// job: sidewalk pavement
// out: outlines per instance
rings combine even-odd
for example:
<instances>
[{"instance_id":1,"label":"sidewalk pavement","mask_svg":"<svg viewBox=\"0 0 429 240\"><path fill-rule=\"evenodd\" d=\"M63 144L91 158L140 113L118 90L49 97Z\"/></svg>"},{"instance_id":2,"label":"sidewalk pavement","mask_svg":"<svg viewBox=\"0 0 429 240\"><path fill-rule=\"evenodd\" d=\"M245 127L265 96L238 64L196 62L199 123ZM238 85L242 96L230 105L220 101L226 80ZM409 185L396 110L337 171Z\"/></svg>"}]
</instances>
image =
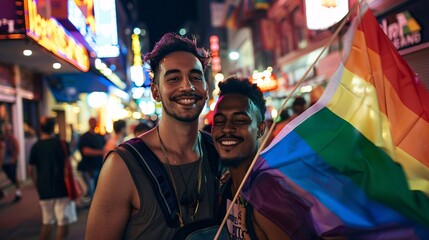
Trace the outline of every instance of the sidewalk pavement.
<instances>
[{"instance_id":1,"label":"sidewalk pavement","mask_svg":"<svg viewBox=\"0 0 429 240\"><path fill-rule=\"evenodd\" d=\"M19 203L13 203L15 188L10 189L9 191L5 192L5 197L0 200L0 239L5 240L35 240L39 239L39 234L42 223L41 224L42 219L38 196L37 192L34 186L31 182L26 182L21 185L22 199ZM68 239L71 240L80 240L84 239L86 226L86 221L89 209L88 207L83 208L77 208L78 220L77 222L70 225L70 233ZM53 232L52 237L55 236Z\"/></svg>"}]
</instances>

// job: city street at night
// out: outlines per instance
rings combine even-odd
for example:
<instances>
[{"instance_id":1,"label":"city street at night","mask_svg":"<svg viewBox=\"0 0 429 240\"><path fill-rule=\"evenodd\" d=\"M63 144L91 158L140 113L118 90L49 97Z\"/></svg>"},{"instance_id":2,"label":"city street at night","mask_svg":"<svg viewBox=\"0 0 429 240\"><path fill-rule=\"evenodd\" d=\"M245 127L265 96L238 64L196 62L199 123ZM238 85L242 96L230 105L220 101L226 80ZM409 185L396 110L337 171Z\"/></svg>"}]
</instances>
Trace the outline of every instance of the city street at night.
<instances>
[{"instance_id":1,"label":"city street at night","mask_svg":"<svg viewBox=\"0 0 429 240\"><path fill-rule=\"evenodd\" d=\"M325 239L429 240L429 0L1 0L0 9L0 240L155 240L214 239L218 240L287 239L308 240ZM213 236L215 228L220 238Z\"/></svg>"},{"instance_id":2,"label":"city street at night","mask_svg":"<svg viewBox=\"0 0 429 240\"><path fill-rule=\"evenodd\" d=\"M14 194L13 193L14 189L9 189L6 193L5 197L0 200L0 239L5 240L35 240L39 239L39 236L41 224L41 211L37 194L37 192L34 186L31 182L26 182L21 186L22 194L22 200L17 203L13 203ZM78 221L70 226L70 231L69 240L84 240L86 220L89 208L85 207L86 208L77 208Z\"/></svg>"}]
</instances>

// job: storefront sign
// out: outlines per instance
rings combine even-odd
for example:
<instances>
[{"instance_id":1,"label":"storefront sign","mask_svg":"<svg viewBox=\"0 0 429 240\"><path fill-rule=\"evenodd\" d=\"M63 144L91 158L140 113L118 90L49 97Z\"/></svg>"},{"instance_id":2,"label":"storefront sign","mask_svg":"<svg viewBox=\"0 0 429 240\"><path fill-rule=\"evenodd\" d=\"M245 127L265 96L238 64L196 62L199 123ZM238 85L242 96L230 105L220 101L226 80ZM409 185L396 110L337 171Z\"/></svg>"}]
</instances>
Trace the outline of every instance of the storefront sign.
<instances>
[{"instance_id":1,"label":"storefront sign","mask_svg":"<svg viewBox=\"0 0 429 240\"><path fill-rule=\"evenodd\" d=\"M19 3L21 1L5 0L7 1L2 1L0 11L0 38L15 38L11 35L21 32L24 28L23 22L24 22L23 14L22 13L23 11L18 8L20 8ZM21 4L22 6L22 1Z\"/></svg>"},{"instance_id":2,"label":"storefront sign","mask_svg":"<svg viewBox=\"0 0 429 240\"><path fill-rule=\"evenodd\" d=\"M26 0L26 19L27 35L33 39L42 46L61 58L69 62L84 72L89 71L89 57L86 48L72 37L56 19L52 18L47 19L42 17L37 10L36 0Z\"/></svg>"},{"instance_id":3,"label":"storefront sign","mask_svg":"<svg viewBox=\"0 0 429 240\"><path fill-rule=\"evenodd\" d=\"M306 0L305 4L307 24L308 29L313 30L321 30L326 29L340 21L348 12L349 8L348 1L344 0L323 0L319 1L311 0Z\"/></svg>"},{"instance_id":4,"label":"storefront sign","mask_svg":"<svg viewBox=\"0 0 429 240\"><path fill-rule=\"evenodd\" d=\"M80 7L78 6L75 0L51 0L50 4L46 4L47 12L52 12L48 17L53 17L59 21L65 28L73 33L77 30L87 43L92 47L93 49L96 43L95 40L95 34L93 30L90 25L92 19L93 22L93 14L88 14L88 10L85 4L85 3L77 2L82 6ZM90 0L86 4L92 4ZM41 10L39 5L39 14ZM85 16L88 15L88 17Z\"/></svg>"},{"instance_id":5,"label":"storefront sign","mask_svg":"<svg viewBox=\"0 0 429 240\"><path fill-rule=\"evenodd\" d=\"M96 45L95 50L99 58L104 58L119 57L119 47L117 30L116 9L115 0L94 0L94 10L96 29Z\"/></svg>"},{"instance_id":6,"label":"storefront sign","mask_svg":"<svg viewBox=\"0 0 429 240\"><path fill-rule=\"evenodd\" d=\"M252 75L251 80L254 84L255 82L259 88L264 92L275 90L278 88L278 82L276 76L272 73L272 69L273 68L269 67L267 69L262 72L255 70Z\"/></svg>"},{"instance_id":7,"label":"storefront sign","mask_svg":"<svg viewBox=\"0 0 429 240\"><path fill-rule=\"evenodd\" d=\"M401 8L382 16L378 18L380 24L386 34L394 45L396 49L400 50L415 46L429 41L429 16L426 11L429 7L429 3L425 0L419 0L405 5Z\"/></svg>"}]
</instances>

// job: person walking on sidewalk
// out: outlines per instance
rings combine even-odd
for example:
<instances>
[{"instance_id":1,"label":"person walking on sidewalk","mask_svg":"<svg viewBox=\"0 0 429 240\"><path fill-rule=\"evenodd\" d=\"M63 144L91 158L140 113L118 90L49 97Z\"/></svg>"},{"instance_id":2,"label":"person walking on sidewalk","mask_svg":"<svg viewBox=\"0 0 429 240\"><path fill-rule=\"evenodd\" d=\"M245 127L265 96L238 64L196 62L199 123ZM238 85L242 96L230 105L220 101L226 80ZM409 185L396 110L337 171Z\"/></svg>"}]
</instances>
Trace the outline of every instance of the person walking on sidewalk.
<instances>
[{"instance_id":1,"label":"person walking on sidewalk","mask_svg":"<svg viewBox=\"0 0 429 240\"><path fill-rule=\"evenodd\" d=\"M103 149L106 141L104 137L95 131L98 121L95 117L91 117L88 122L89 124L89 130L80 137L79 142L79 149L81 153L82 159L78 166L78 170L82 171L84 179L87 185L88 189L87 195L92 199L97 184L98 178L99 173L103 162Z\"/></svg>"},{"instance_id":2,"label":"person walking on sidewalk","mask_svg":"<svg viewBox=\"0 0 429 240\"><path fill-rule=\"evenodd\" d=\"M14 184L16 188L15 197L13 201L15 204L21 200L22 196L19 182L18 182L16 173L17 169L17 163L19 151L19 145L17 139L14 137L11 124L6 123L2 126L3 136L0 141L1 154L0 159L0 166L2 163L2 168L5 173L10 181Z\"/></svg>"},{"instance_id":3,"label":"person walking on sidewalk","mask_svg":"<svg viewBox=\"0 0 429 240\"><path fill-rule=\"evenodd\" d=\"M55 119L48 117L42 117L40 124L40 140L35 143L32 148L30 154L30 160L28 170L30 176L36 186L40 201L39 202L42 212L42 226L40 236L40 240L50 239L53 224L57 223L56 240L66 239L69 231L68 226L72 223L77 221L77 216L75 203L68 198L64 177L64 170L66 158L69 154L67 146L61 144L66 144L54 136Z\"/></svg>"},{"instance_id":4,"label":"person walking on sidewalk","mask_svg":"<svg viewBox=\"0 0 429 240\"><path fill-rule=\"evenodd\" d=\"M115 121L113 124L114 133L109 137L103 149L104 153L104 157L112 150L116 147L123 143L124 139L127 134L126 129L126 121L122 119Z\"/></svg>"}]
</instances>

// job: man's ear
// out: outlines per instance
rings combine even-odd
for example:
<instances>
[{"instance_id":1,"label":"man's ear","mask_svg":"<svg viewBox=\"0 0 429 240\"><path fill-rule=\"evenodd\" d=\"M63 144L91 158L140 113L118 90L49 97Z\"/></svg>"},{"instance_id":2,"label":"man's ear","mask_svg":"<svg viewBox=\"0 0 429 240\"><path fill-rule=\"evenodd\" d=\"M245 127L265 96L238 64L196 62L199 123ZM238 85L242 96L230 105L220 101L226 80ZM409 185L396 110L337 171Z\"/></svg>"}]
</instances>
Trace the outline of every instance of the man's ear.
<instances>
[{"instance_id":1,"label":"man's ear","mask_svg":"<svg viewBox=\"0 0 429 240\"><path fill-rule=\"evenodd\" d=\"M161 100L159 89L159 86L157 84L153 83L151 83L151 90L153 99L157 102L160 102Z\"/></svg>"},{"instance_id":2,"label":"man's ear","mask_svg":"<svg viewBox=\"0 0 429 240\"><path fill-rule=\"evenodd\" d=\"M264 135L266 126L266 122L265 121L261 121L260 123L259 121L258 128L258 132L257 134L258 138L262 137Z\"/></svg>"}]
</instances>

